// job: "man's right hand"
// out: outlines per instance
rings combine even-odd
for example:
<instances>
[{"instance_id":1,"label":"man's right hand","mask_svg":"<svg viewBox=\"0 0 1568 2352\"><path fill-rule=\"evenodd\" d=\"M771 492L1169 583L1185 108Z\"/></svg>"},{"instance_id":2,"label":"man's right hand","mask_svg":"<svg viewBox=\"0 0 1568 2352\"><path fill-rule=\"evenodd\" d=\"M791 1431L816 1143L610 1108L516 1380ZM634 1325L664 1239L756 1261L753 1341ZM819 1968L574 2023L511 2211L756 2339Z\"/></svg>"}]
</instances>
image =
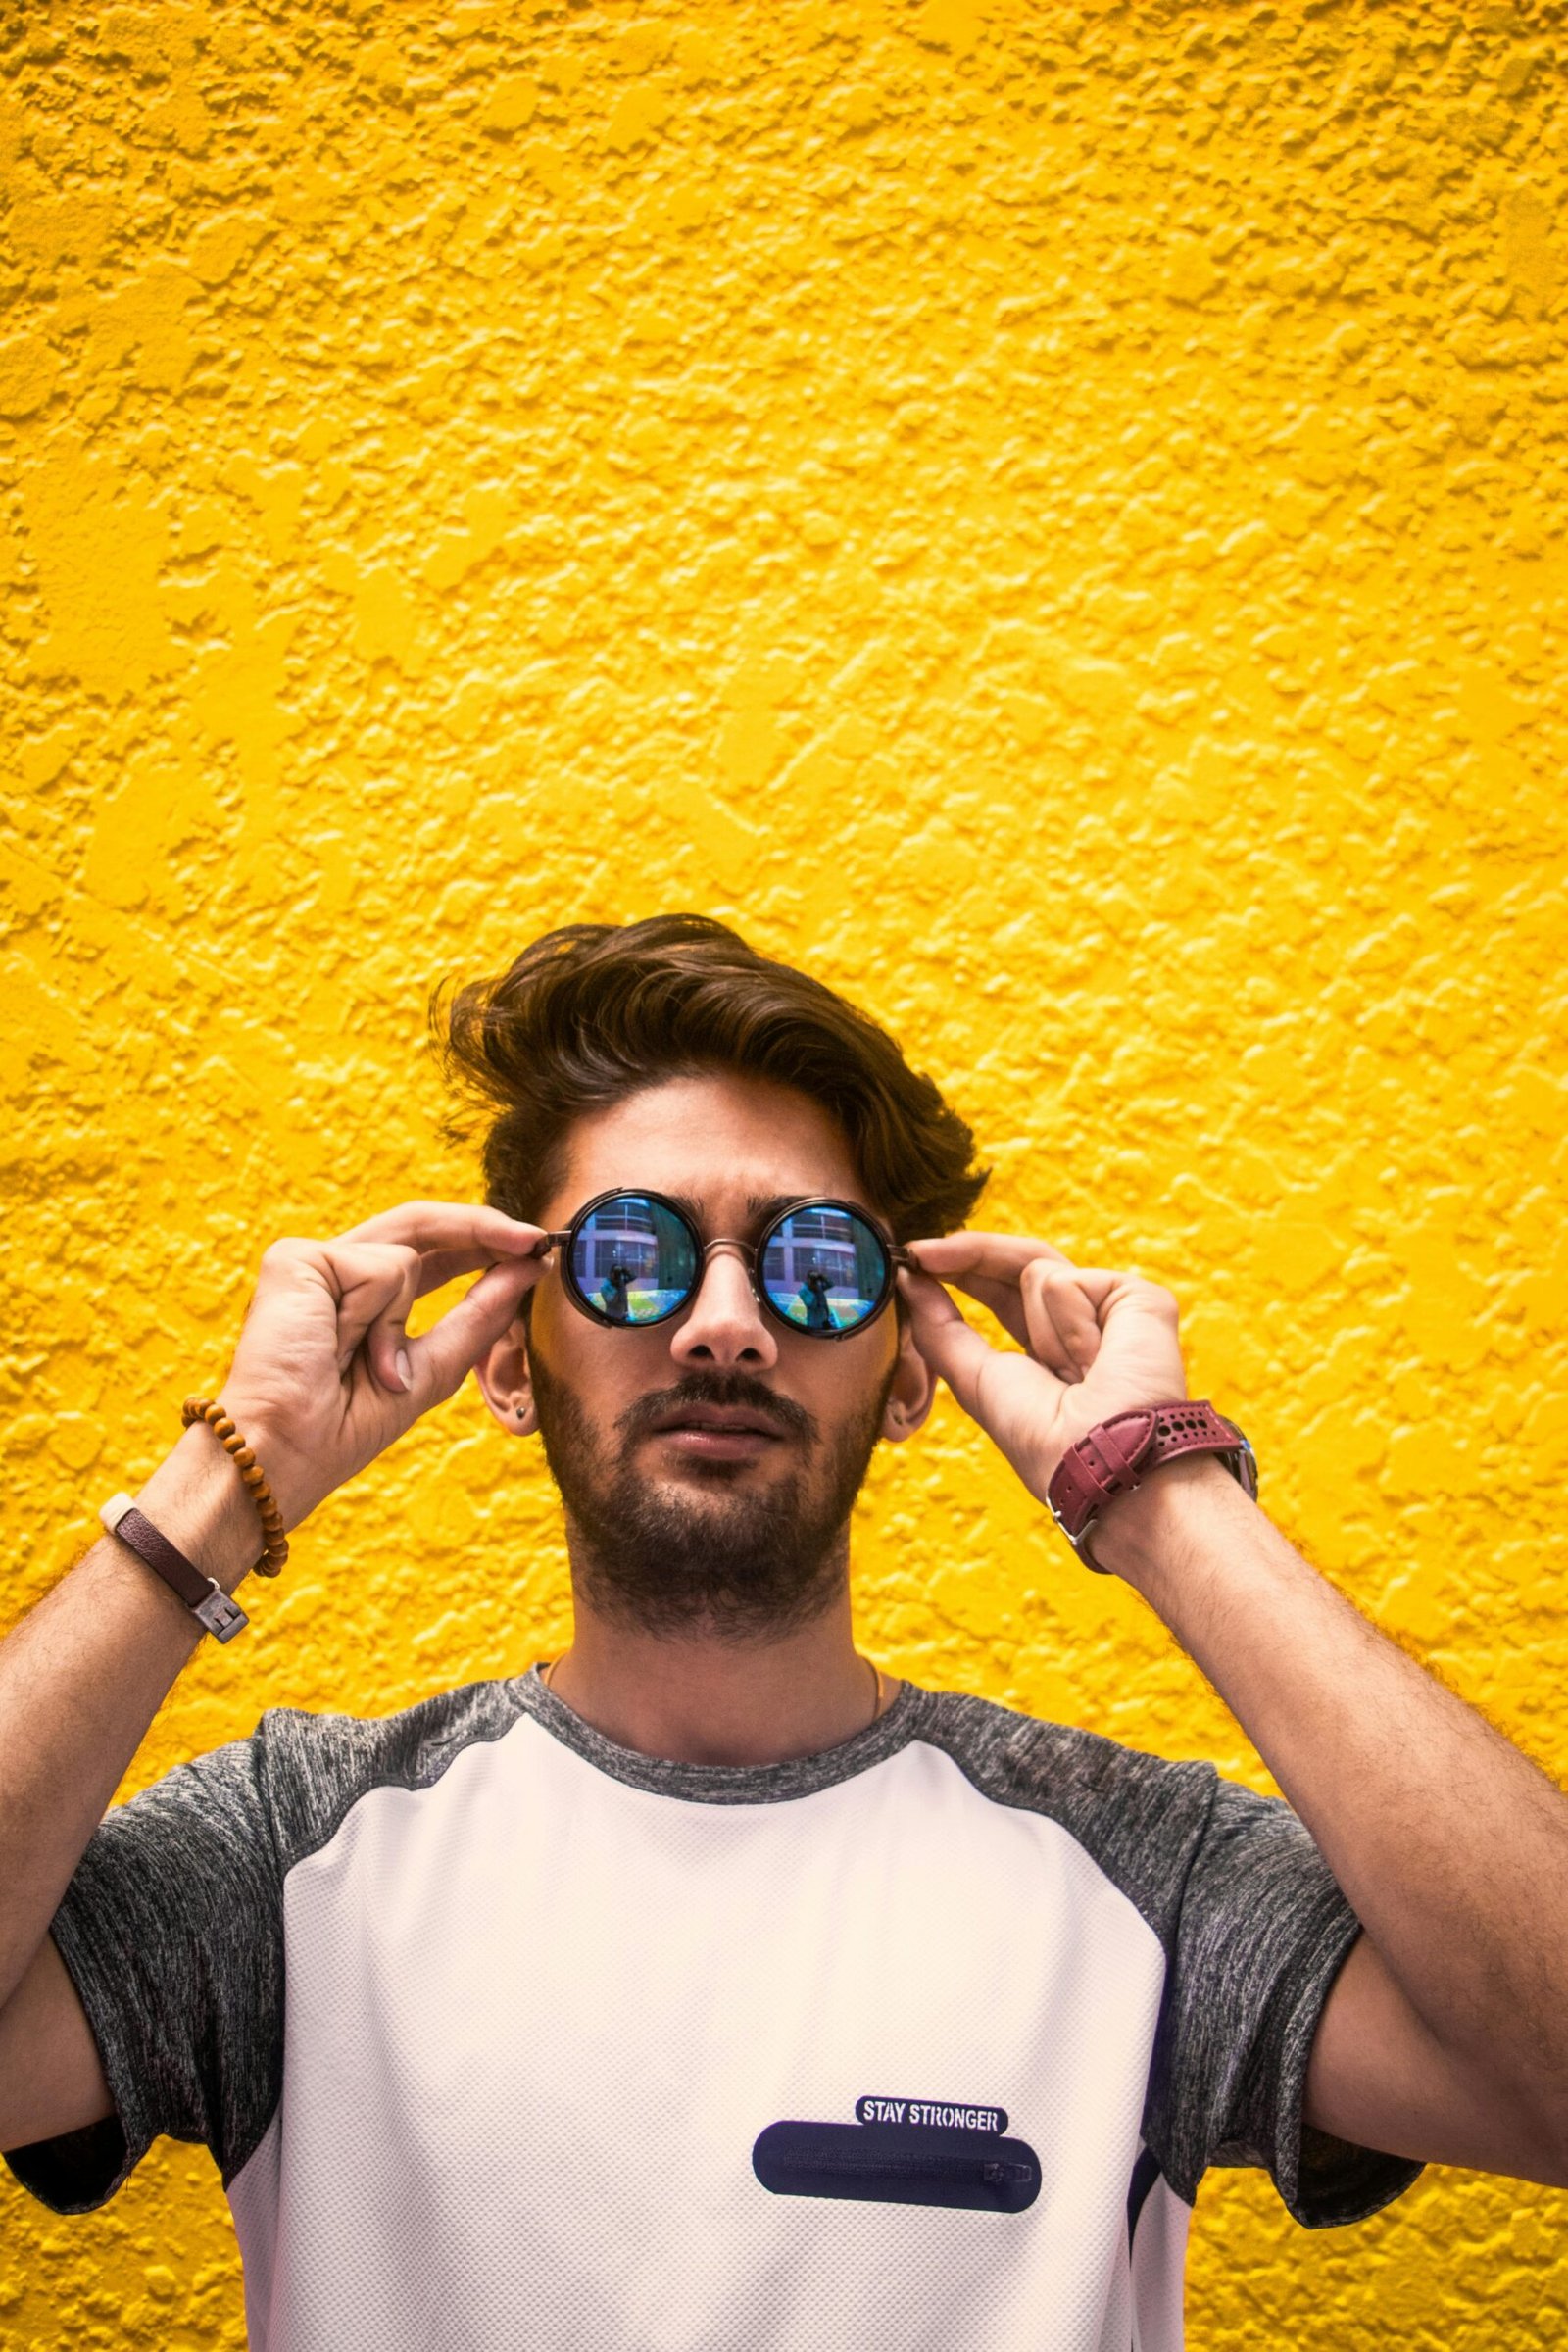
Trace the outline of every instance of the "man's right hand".
<instances>
[{"instance_id":1,"label":"man's right hand","mask_svg":"<svg viewBox=\"0 0 1568 2352\"><path fill-rule=\"evenodd\" d=\"M423 1412L452 1396L488 1348L507 1330L545 1265L545 1232L487 1206L417 1200L370 1218L332 1241L285 1239L268 1248L220 1400L259 1459L289 1529L396 1441ZM481 1268L480 1279L421 1338L410 1339L405 1325L416 1299Z\"/></svg>"},{"instance_id":2,"label":"man's right hand","mask_svg":"<svg viewBox=\"0 0 1568 2352\"><path fill-rule=\"evenodd\" d=\"M201 1638L198 1622L175 1594L115 1539L105 1535L0 1643L0 2147L17 2147L87 2126L114 2112L111 2093L79 1995L48 1932L70 1879L170 1688ZM289 1528L401 1436L422 1412L454 1394L485 1349L505 1332L545 1264L543 1232L484 1206L416 1201L375 1217L332 1241L284 1240L268 1249L220 1399L256 1453ZM139 1490L152 1523L230 1591L258 1552L256 1510L209 1430L187 1430ZM406 1320L416 1298L473 1272L481 1277L421 1339L408 1338Z\"/></svg>"}]
</instances>

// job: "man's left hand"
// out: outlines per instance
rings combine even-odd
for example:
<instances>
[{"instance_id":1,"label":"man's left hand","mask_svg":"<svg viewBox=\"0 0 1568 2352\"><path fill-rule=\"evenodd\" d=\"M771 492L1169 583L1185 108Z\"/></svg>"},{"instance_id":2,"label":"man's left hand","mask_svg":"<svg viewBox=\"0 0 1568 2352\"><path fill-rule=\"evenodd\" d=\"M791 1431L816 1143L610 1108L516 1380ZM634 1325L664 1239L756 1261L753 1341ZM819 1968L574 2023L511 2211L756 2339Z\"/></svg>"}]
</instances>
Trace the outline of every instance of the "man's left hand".
<instances>
[{"instance_id":1,"label":"man's left hand","mask_svg":"<svg viewBox=\"0 0 1568 2352\"><path fill-rule=\"evenodd\" d=\"M997 1445L1030 1491L1044 1503L1051 1477L1066 1450L1100 1421L1140 1405L1186 1397L1187 1389L1178 1336L1178 1303L1170 1291L1131 1273L1078 1267L1052 1245L1035 1239L966 1231L910 1244L921 1272L901 1271L898 1278L919 1353ZM967 1324L944 1285L963 1291L989 1310L1026 1352L1001 1351Z\"/></svg>"}]
</instances>

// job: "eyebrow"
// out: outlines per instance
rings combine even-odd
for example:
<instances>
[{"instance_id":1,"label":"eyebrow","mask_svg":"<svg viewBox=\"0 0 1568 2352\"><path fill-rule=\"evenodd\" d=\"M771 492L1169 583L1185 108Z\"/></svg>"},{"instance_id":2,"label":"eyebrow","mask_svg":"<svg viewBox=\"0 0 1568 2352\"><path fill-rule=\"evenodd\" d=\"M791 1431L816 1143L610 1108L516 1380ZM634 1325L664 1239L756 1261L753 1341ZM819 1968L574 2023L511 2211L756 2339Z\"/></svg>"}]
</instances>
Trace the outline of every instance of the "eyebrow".
<instances>
[{"instance_id":1,"label":"eyebrow","mask_svg":"<svg viewBox=\"0 0 1568 2352\"><path fill-rule=\"evenodd\" d=\"M820 1196L796 1192L763 1196L748 1194L745 1203L748 1218L757 1224L763 1223L793 1204ZM701 1231L705 1207L695 1197L678 1192L670 1192L666 1197L675 1202ZM863 1209L863 1204L845 1196L837 1196L848 1200L850 1205L860 1208L869 1216L870 1212Z\"/></svg>"}]
</instances>

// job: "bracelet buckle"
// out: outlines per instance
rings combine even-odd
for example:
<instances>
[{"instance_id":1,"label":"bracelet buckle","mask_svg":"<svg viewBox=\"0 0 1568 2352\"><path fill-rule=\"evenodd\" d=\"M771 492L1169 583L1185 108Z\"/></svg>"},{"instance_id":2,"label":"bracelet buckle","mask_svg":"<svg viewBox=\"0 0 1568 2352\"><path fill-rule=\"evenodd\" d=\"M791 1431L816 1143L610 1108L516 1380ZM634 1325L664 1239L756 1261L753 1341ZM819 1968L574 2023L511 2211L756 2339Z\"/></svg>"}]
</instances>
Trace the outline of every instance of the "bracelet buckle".
<instances>
[{"instance_id":1,"label":"bracelet buckle","mask_svg":"<svg viewBox=\"0 0 1568 2352\"><path fill-rule=\"evenodd\" d=\"M213 1579L208 1579L212 1586L211 1595L193 1607L193 1613L203 1625L220 1643L229 1642L250 1623L247 1614L237 1601Z\"/></svg>"}]
</instances>

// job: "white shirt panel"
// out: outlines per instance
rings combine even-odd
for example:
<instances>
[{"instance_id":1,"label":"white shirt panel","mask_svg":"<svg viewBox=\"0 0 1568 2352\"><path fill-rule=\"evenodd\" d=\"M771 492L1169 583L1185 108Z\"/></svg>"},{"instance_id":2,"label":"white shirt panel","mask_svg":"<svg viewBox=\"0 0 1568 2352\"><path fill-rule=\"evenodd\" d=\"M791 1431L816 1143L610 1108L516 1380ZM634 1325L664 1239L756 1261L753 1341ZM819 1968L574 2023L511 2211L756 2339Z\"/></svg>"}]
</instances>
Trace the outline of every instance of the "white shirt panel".
<instances>
[{"instance_id":1,"label":"white shirt panel","mask_svg":"<svg viewBox=\"0 0 1568 2352\"><path fill-rule=\"evenodd\" d=\"M466 1747L430 1788L374 1788L285 1882L286 2069L276 2125L229 2189L245 2258L253 2352L382 2352L517 2344L518 2314L551 2352L1091 2352L1131 2342L1124 2213L1165 1966L1158 1938L1072 1838L1048 1818L987 1802L943 1752L915 1741L858 1777L787 1802L743 1807L685 1802L610 1780L525 1716L501 1740ZM851 2123L864 2094L996 2104L1042 2160L1042 2193L1021 2215L773 2195L752 2174L752 2142L777 2119Z\"/></svg>"}]
</instances>

